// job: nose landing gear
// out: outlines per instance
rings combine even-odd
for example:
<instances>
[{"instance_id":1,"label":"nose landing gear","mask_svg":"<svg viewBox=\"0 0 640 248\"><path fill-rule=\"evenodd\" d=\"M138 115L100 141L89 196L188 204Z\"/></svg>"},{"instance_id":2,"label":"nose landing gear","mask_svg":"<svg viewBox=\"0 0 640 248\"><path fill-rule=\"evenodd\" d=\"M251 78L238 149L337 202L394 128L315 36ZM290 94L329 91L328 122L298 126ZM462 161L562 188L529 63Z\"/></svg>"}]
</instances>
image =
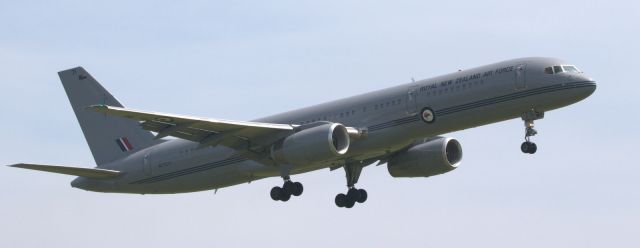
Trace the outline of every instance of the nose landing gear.
<instances>
[{"instance_id":1,"label":"nose landing gear","mask_svg":"<svg viewBox=\"0 0 640 248\"><path fill-rule=\"evenodd\" d=\"M525 141L521 145L521 151L524 153L532 154L536 153L537 149L537 145L529 140L531 136L535 136L538 132L534 128L534 121L540 119L544 118L544 112L538 112L533 109L528 112L523 113L521 117L525 124Z\"/></svg>"}]
</instances>

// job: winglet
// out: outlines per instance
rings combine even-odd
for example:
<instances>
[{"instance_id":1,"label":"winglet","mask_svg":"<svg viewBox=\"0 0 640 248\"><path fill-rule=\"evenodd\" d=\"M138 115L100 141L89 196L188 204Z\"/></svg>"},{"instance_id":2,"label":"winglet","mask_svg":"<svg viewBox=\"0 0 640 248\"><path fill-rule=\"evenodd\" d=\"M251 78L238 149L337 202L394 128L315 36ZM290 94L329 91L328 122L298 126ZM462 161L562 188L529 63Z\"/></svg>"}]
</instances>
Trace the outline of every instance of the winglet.
<instances>
[{"instance_id":1,"label":"winglet","mask_svg":"<svg viewBox=\"0 0 640 248\"><path fill-rule=\"evenodd\" d=\"M104 179L116 177L122 175L123 173L119 171L103 169L95 168L86 168L76 167L60 166L50 165L32 164L21 163L19 164L8 165L9 167L13 167L27 169L49 172L54 173L70 175L91 178L100 179Z\"/></svg>"}]
</instances>

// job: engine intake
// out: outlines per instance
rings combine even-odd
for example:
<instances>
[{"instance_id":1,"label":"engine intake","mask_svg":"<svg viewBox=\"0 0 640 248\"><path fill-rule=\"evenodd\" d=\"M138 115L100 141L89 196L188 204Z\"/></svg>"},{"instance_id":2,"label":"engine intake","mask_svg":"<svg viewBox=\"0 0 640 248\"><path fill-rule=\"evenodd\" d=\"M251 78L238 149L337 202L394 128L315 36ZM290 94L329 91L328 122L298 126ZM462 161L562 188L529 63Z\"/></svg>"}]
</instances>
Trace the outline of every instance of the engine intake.
<instances>
[{"instance_id":1,"label":"engine intake","mask_svg":"<svg viewBox=\"0 0 640 248\"><path fill-rule=\"evenodd\" d=\"M303 164L326 161L345 154L348 150L350 143L349 133L346 127L338 123L328 123L308 128L295 133L289 136L272 146L271 151L271 155L274 160L280 163L299 164Z\"/></svg>"},{"instance_id":2,"label":"engine intake","mask_svg":"<svg viewBox=\"0 0 640 248\"><path fill-rule=\"evenodd\" d=\"M398 154L390 159L388 163L388 170L392 177L427 177L442 174L456 169L462 160L462 149L460 144L456 139L450 138L437 138L439 139L430 140L414 146L403 152Z\"/></svg>"}]
</instances>

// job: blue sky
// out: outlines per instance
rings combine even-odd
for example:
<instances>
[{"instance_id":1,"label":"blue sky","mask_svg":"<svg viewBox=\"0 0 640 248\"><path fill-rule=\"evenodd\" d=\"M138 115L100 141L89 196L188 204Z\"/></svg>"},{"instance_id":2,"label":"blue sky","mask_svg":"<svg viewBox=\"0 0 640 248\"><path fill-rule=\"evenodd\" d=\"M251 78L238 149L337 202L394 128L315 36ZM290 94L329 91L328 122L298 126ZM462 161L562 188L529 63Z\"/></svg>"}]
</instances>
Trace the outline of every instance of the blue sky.
<instances>
[{"instance_id":1,"label":"blue sky","mask_svg":"<svg viewBox=\"0 0 640 248\"><path fill-rule=\"evenodd\" d=\"M639 66L640 3L629 1L483 1L475 3L452 1L432 3L424 1L239 1L232 3L201 1L107 1L93 4L85 1L5 1L0 4L0 109L3 119L0 129L4 131L0 164L31 162L93 167L93 160L55 72L81 64L128 107L219 118L246 120L382 88L507 59L528 56L552 56L571 61L599 82L597 92L583 102L545 114L545 119L537 122L539 151L534 157L519 153L523 132L522 121L514 120L449 134L461 141L465 154L462 166L451 173L426 179L392 179L384 166L365 168L358 186L369 191L369 201L350 210L336 208L333 203L334 194L345 191L344 172L323 170L295 177L305 185L305 194L286 203L274 202L267 195L271 187L281 184L280 178L267 179L214 192L153 196L102 194L80 191L69 186L71 177L0 167L0 234L0 247L114 247L118 246L193 247L299 246L316 247L392 246L419 247L637 247L640 218L640 168L634 157L640 136L636 126L640 121L637 100L640 90L633 74Z\"/></svg>"}]
</instances>

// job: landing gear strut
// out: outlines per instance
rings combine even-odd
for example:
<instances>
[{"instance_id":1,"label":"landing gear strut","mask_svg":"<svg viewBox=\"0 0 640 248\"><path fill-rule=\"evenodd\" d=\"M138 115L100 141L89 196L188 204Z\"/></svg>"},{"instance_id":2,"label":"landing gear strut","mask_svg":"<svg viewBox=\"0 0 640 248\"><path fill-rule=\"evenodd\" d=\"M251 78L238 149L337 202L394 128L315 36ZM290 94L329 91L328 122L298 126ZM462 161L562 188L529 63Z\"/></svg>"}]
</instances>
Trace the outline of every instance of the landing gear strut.
<instances>
[{"instance_id":1,"label":"landing gear strut","mask_svg":"<svg viewBox=\"0 0 640 248\"><path fill-rule=\"evenodd\" d=\"M534 154L537 150L537 145L529 140L531 136L535 136L538 132L534 128L534 121L540 119L544 118L544 112L538 112L533 109L528 112L522 113L522 119L525 123L525 141L521 145L521 150L523 153Z\"/></svg>"},{"instance_id":2,"label":"landing gear strut","mask_svg":"<svg viewBox=\"0 0 640 248\"><path fill-rule=\"evenodd\" d=\"M351 163L344 165L345 173L346 171L347 185L348 189L347 194L339 193L335 198L335 204L339 207L352 208L356 203L363 203L367 200L368 196L367 192L363 189L359 189L355 188L355 184L356 184L362 171L363 165L355 163Z\"/></svg>"},{"instance_id":3,"label":"landing gear strut","mask_svg":"<svg viewBox=\"0 0 640 248\"><path fill-rule=\"evenodd\" d=\"M299 182L292 182L288 176L287 177L283 177L284 183L282 187L277 186L272 188L270 194L271 198L275 201L281 201L285 202L289 200L293 196L300 196L303 192L303 185Z\"/></svg>"}]
</instances>

